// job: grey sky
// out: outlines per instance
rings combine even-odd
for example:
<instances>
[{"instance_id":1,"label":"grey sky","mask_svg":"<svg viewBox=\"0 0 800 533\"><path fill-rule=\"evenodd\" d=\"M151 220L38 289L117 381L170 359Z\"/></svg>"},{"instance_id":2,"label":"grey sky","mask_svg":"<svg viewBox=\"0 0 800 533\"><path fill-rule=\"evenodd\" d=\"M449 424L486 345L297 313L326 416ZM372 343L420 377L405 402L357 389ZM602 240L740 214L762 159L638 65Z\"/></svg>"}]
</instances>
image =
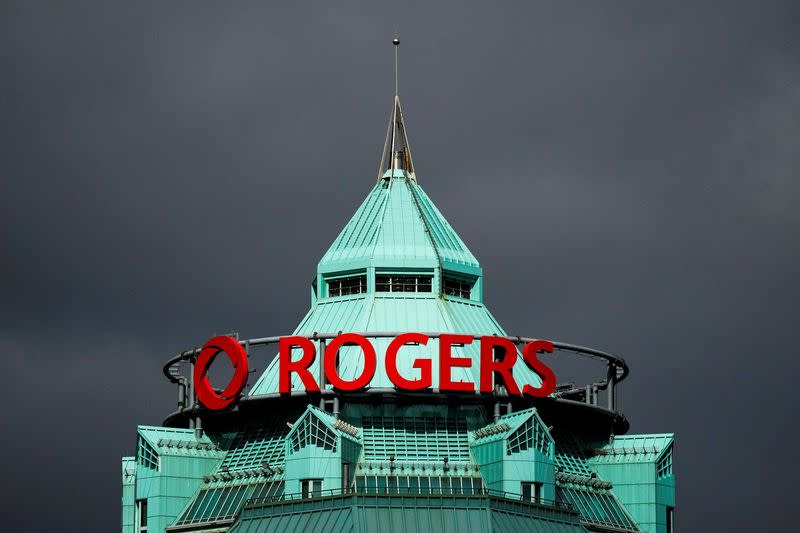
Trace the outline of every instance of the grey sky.
<instances>
[{"instance_id":1,"label":"grey sky","mask_svg":"<svg viewBox=\"0 0 800 533\"><path fill-rule=\"evenodd\" d=\"M790 410L800 373L796 357L800 211L797 207L800 127L800 9L796 2L698 2L341 3L219 3L5 2L0 9L0 218L3 258L0 268L0 340L6 351L2 451L7 460L0 518L5 530L111 531L119 527L120 457L134 452L135 424L156 424L174 408L174 391L159 372L165 358L216 333L236 329L245 337L288 333L305 312L315 264L373 184L393 91L392 36L400 29L400 90L420 183L484 265L486 304L509 332L584 344L624 354L633 368L621 397L634 433L675 431L679 530L775 530L792 524L798 429Z\"/></svg>"}]
</instances>

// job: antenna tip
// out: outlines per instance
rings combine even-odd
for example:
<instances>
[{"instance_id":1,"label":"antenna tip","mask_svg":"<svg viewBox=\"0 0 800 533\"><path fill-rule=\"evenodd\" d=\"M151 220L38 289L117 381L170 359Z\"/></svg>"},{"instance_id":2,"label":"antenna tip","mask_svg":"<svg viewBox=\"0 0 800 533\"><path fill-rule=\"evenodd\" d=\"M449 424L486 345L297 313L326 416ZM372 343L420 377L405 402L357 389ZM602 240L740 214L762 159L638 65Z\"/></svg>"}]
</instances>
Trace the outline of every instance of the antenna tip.
<instances>
[{"instance_id":1,"label":"antenna tip","mask_svg":"<svg viewBox=\"0 0 800 533\"><path fill-rule=\"evenodd\" d=\"M400 40L398 38L394 38L396 39L393 39L393 43L396 47L397 46L400 44Z\"/></svg>"}]
</instances>

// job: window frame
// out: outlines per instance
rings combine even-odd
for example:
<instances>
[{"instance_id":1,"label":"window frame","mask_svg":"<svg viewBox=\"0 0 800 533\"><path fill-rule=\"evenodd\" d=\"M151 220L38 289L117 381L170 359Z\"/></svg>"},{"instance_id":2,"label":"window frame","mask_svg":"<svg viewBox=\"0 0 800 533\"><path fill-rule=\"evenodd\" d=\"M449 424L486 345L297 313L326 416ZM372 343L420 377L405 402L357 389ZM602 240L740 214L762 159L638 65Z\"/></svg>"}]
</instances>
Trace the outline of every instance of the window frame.
<instances>
[{"instance_id":1,"label":"window frame","mask_svg":"<svg viewBox=\"0 0 800 533\"><path fill-rule=\"evenodd\" d=\"M148 518L147 514L148 508L148 501L146 498L136 500L135 513L135 520L134 529L135 533L146 533L148 530Z\"/></svg>"},{"instance_id":2,"label":"window frame","mask_svg":"<svg viewBox=\"0 0 800 533\"><path fill-rule=\"evenodd\" d=\"M334 275L324 276L325 286L325 297L330 298L334 298L363 295L369 291L369 279L366 271L361 270L351 272L335 274ZM357 292L352 292L354 286L352 285L345 287L343 282L357 280ZM336 294L332 293L336 290ZM345 293L345 290L350 291Z\"/></svg>"},{"instance_id":3,"label":"window frame","mask_svg":"<svg viewBox=\"0 0 800 533\"><path fill-rule=\"evenodd\" d=\"M301 499L310 499L322 496L323 478L305 478L300 480L301 492Z\"/></svg>"},{"instance_id":4,"label":"window frame","mask_svg":"<svg viewBox=\"0 0 800 533\"><path fill-rule=\"evenodd\" d=\"M674 533L674 514L675 508L672 506L666 506L666 533Z\"/></svg>"},{"instance_id":5,"label":"window frame","mask_svg":"<svg viewBox=\"0 0 800 533\"><path fill-rule=\"evenodd\" d=\"M433 287L434 273L429 271L425 272L415 271L401 272L403 271L377 271L375 274L375 292L396 295L409 294L407 295L422 294L430 294L434 292ZM410 286L413 290L407 290ZM413 278L413 285L411 282Z\"/></svg>"},{"instance_id":6,"label":"window frame","mask_svg":"<svg viewBox=\"0 0 800 533\"><path fill-rule=\"evenodd\" d=\"M445 296L467 300L473 300L473 293L478 278L474 278L447 272L445 272L443 276L442 287L442 294ZM458 284L457 288L448 287L448 284ZM448 292L450 289L454 293Z\"/></svg>"},{"instance_id":7,"label":"window frame","mask_svg":"<svg viewBox=\"0 0 800 533\"><path fill-rule=\"evenodd\" d=\"M541 503L541 494L543 483L534 481L521 481L521 499L524 501L537 504Z\"/></svg>"}]
</instances>

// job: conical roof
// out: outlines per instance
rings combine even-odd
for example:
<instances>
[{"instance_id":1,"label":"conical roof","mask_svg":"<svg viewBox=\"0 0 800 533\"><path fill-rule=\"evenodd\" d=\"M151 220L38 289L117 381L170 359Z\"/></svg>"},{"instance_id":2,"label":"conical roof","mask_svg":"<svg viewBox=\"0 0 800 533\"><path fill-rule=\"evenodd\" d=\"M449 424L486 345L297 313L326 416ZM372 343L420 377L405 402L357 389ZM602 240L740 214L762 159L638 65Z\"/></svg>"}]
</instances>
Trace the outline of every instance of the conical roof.
<instances>
[{"instance_id":1,"label":"conical roof","mask_svg":"<svg viewBox=\"0 0 800 533\"><path fill-rule=\"evenodd\" d=\"M318 270L321 275L361 268L424 268L439 269L441 260L443 268L451 268L472 275L480 275L480 267L477 260L420 186L403 170L394 170L395 178L389 179L390 170L386 170L386 178L377 183L320 261Z\"/></svg>"},{"instance_id":2,"label":"conical roof","mask_svg":"<svg viewBox=\"0 0 800 533\"><path fill-rule=\"evenodd\" d=\"M482 302L483 272L477 260L417 182L412 163L398 98L395 98L389 132L392 138L389 167L380 176L378 181L320 261L312 293L312 307L295 330L295 335L311 335L315 333L412 331L485 335L505 335L504 331ZM418 378L418 370L412 366L417 357L438 358L438 340L432 339L427 346L406 346L399 353L398 370L409 379ZM359 348L345 347L340 350L339 375L347 381L360 375L364 363ZM460 355L473 358L472 368L453 368L452 377L457 380L479 383L479 351L477 343L456 349ZM249 392L251 397L278 393L278 359L275 358ZM401 276L405 280L416 278L428 281L412 290L389 288L386 280L392 276ZM514 371L520 383L540 384L538 376L519 359ZM381 363L379 364L369 388L394 388ZM380 363L390 339L373 339ZM352 281L357 288L347 291L330 289L342 280ZM293 374L292 390L303 390L303 383ZM438 365L433 364L433 387L439 386ZM314 376L319 376L319 356L309 369ZM404 143L396 143L395 138L402 138ZM386 161L386 147L381 167Z\"/></svg>"}]
</instances>

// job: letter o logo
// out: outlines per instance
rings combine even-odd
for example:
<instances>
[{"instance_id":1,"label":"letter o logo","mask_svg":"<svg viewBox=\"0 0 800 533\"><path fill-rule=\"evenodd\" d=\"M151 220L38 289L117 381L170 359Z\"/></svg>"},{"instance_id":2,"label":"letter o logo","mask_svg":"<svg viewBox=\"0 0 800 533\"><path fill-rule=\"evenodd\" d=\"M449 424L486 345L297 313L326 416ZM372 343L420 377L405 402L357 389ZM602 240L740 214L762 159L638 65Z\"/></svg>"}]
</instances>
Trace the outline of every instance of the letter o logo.
<instances>
[{"instance_id":1,"label":"letter o logo","mask_svg":"<svg viewBox=\"0 0 800 533\"><path fill-rule=\"evenodd\" d=\"M242 391L246 383L248 374L248 362L246 353L240 344L233 338L229 336L217 336L206 342L196 360L193 372L195 392L200 403L211 410L218 410L226 408L236 400ZM229 383L221 393L217 394L211 386L207 376L210 365L217 354L222 351L227 355L235 370L234 375Z\"/></svg>"}]
</instances>

